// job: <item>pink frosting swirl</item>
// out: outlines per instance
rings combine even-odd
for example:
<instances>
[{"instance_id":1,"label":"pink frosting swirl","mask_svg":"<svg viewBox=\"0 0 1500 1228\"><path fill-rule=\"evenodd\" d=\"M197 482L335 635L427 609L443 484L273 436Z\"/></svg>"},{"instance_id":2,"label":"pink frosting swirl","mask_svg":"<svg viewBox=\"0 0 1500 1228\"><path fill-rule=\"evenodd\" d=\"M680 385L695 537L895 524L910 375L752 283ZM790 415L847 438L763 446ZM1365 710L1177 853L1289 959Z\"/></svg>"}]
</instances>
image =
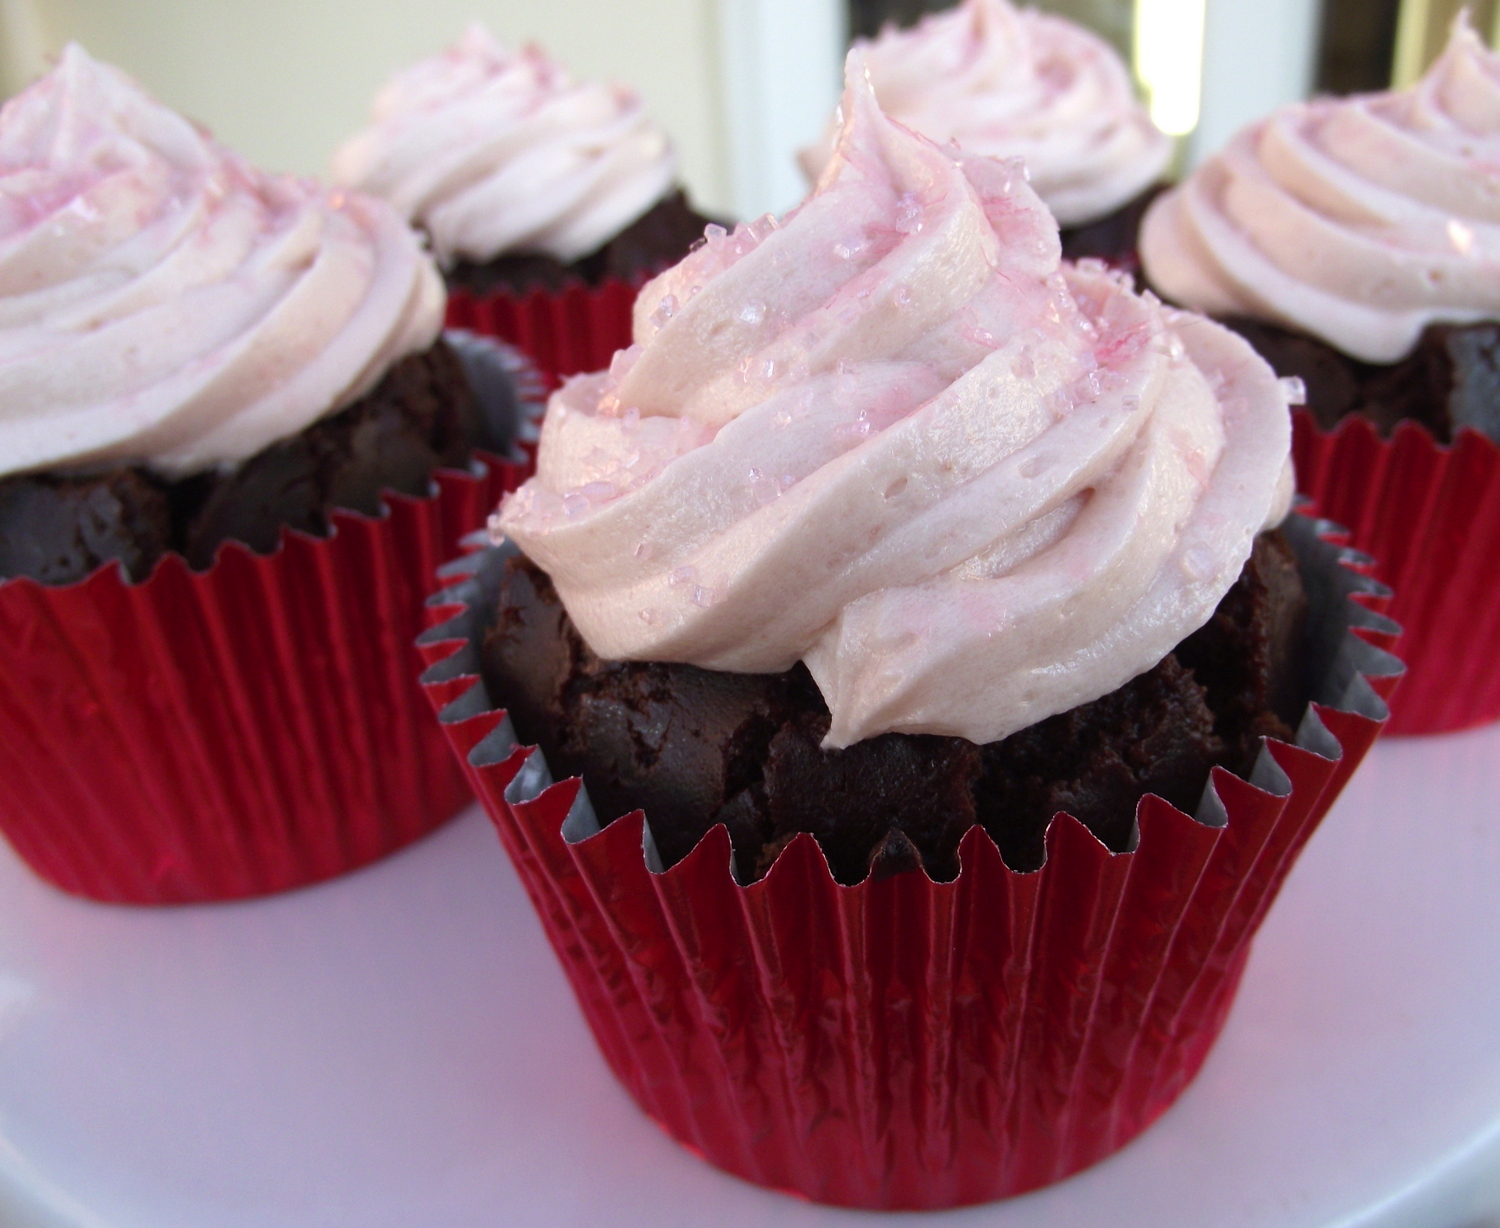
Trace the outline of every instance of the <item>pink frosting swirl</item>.
<instances>
[{"instance_id":1,"label":"pink frosting swirl","mask_svg":"<svg viewBox=\"0 0 1500 1228\"><path fill-rule=\"evenodd\" d=\"M481 263L507 252L541 252L567 263L589 254L638 219L671 190L676 174L676 153L633 90L598 82L578 82L534 46L512 53L477 23L454 46L395 75L376 96L371 124L348 141L333 158L332 180L381 196L431 235L436 253L446 266L462 258Z\"/></svg>"},{"instance_id":2,"label":"pink frosting swirl","mask_svg":"<svg viewBox=\"0 0 1500 1228\"><path fill-rule=\"evenodd\" d=\"M440 279L415 234L382 202L327 193L316 184L259 173L144 92L128 77L69 44L55 69L0 110L0 473L142 462L172 477L243 460L363 394L396 358L431 345L441 325L444 301Z\"/></svg>"},{"instance_id":3,"label":"pink frosting swirl","mask_svg":"<svg viewBox=\"0 0 1500 1228\"><path fill-rule=\"evenodd\" d=\"M1500 318L1500 57L1486 49L1461 15L1443 54L1419 83L1407 90L1291 104L1244 131L1181 185L1155 202L1142 227L1141 254L1151 282L1177 302L1212 313L1251 315L1315 335L1360 360L1389 364L1408 354L1428 323Z\"/></svg>"},{"instance_id":4,"label":"pink frosting swirl","mask_svg":"<svg viewBox=\"0 0 1500 1228\"><path fill-rule=\"evenodd\" d=\"M581 633L602 657L682 661L735 672L779 671L805 659L833 713L828 745L841 746L889 730L951 734L985 743L1106 693L1153 665L1209 616L1247 559L1255 533L1286 511L1289 437L1286 394L1267 365L1228 330L1145 299L1099 265L1061 266L1057 225L1015 164L935 146L882 115L853 55L835 158L812 196L779 224L769 217L711 241L645 288L636 306L635 344L608 371L571 380L548 405L537 474L491 522L548 571Z\"/></svg>"},{"instance_id":5,"label":"pink frosting swirl","mask_svg":"<svg viewBox=\"0 0 1500 1228\"><path fill-rule=\"evenodd\" d=\"M941 144L953 140L969 152L1024 159L1031 184L1063 226L1078 225L1110 214L1159 179L1172 155L1172 141L1154 125L1135 96L1127 69L1111 46L1078 24L1032 10L1018 10L1007 0L965 0L955 9L927 17L911 29L886 28L877 39L858 42L880 105L891 117ZM829 156L838 126L836 120L824 141L799 155L805 173L814 180Z\"/></svg>"}]
</instances>

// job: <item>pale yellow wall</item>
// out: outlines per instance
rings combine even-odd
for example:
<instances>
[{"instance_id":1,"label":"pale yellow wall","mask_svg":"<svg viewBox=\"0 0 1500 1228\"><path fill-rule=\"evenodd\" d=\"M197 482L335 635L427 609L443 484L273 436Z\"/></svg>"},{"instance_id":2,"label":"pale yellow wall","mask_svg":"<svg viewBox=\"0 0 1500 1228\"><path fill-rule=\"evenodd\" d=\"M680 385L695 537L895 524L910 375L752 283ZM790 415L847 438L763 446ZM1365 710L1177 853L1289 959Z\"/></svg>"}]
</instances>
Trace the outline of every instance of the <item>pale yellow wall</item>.
<instances>
[{"instance_id":1,"label":"pale yellow wall","mask_svg":"<svg viewBox=\"0 0 1500 1228\"><path fill-rule=\"evenodd\" d=\"M715 0L263 0L0 0L0 39L11 37L4 54L11 75L26 53L15 34L36 35L45 51L55 51L71 37L94 54L124 67L167 103L207 124L227 143L268 169L321 173L335 144L362 122L374 90L391 70L454 39L471 19L482 19L506 42L538 41L579 75L620 80L636 87L678 146L685 179L698 200L711 209L728 210L728 163L723 148Z\"/></svg>"}]
</instances>

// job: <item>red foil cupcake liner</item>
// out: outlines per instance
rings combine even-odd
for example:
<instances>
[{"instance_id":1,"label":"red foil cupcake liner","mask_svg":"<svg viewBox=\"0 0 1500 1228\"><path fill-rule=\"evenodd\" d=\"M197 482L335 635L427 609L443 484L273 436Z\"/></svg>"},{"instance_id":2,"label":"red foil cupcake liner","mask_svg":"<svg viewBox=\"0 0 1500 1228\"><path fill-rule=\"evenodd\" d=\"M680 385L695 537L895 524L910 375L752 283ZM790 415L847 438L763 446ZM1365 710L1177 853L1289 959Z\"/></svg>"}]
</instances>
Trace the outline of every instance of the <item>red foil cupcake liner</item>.
<instances>
[{"instance_id":1,"label":"red foil cupcake liner","mask_svg":"<svg viewBox=\"0 0 1500 1228\"><path fill-rule=\"evenodd\" d=\"M386 493L387 513L377 518L335 511L329 537L284 532L279 550L265 557L230 543L207 572L193 573L179 555L167 555L144 583L131 584L112 563L71 587L47 587L24 577L0 582L0 830L37 874L64 890L101 901L158 904L234 899L302 886L372 861L427 833L463 807L471 793L413 680L421 664L411 642L424 626L423 603L433 572L525 473L521 462L491 457L468 473L440 471L426 499ZM501 361L499 347L453 339L468 364Z\"/></svg>"},{"instance_id":2,"label":"red foil cupcake liner","mask_svg":"<svg viewBox=\"0 0 1500 1228\"><path fill-rule=\"evenodd\" d=\"M554 294L537 288L521 296L505 290L480 297L461 289L452 290L448 302L448 325L513 344L531 358L553 386L569 375L608 368L615 352L632 344L631 312L639 287L612 278L593 288L578 282Z\"/></svg>"},{"instance_id":3,"label":"red foil cupcake liner","mask_svg":"<svg viewBox=\"0 0 1500 1228\"><path fill-rule=\"evenodd\" d=\"M1332 433L1321 430L1305 410L1294 414L1294 453L1299 489L1312 499L1318 513L1349 527L1351 544L1375 557L1373 575L1394 591L1388 612L1404 629L1396 651L1407 664L1408 672L1393 702L1389 733L1424 734L1463 729L1500 719L1500 477L1500 446L1476 430L1462 429L1451 446L1440 445L1424 427L1405 421L1385 440L1365 418L1351 414Z\"/></svg>"},{"instance_id":4,"label":"red foil cupcake liner","mask_svg":"<svg viewBox=\"0 0 1500 1228\"><path fill-rule=\"evenodd\" d=\"M493 549L449 568L466 578L432 600L449 621L423 636L428 695L520 874L608 1063L645 1112L686 1147L744 1179L826 1202L866 1208L939 1208L997 1199L1058 1180L1119 1149L1165 1110L1195 1074L1224 1021L1256 930L1298 852L1380 731L1401 665L1383 650L1396 636L1395 624L1348 598L1379 587L1340 563L1349 554L1319 537L1331 527L1295 516L1288 525L1310 589L1317 686L1295 745L1268 741L1249 782L1217 768L1196 820L1151 796L1138 806L1135 851L1112 855L1074 818L1060 813L1049 828L1043 869L1014 873L980 827L965 835L958 878L938 884L919 871L840 887L811 836L795 838L759 883L735 883L727 834L720 826L674 868L661 873L645 817L639 811L601 828L577 779L552 785L540 752L517 744L509 721L477 680L479 645L492 610L504 553Z\"/></svg>"}]
</instances>

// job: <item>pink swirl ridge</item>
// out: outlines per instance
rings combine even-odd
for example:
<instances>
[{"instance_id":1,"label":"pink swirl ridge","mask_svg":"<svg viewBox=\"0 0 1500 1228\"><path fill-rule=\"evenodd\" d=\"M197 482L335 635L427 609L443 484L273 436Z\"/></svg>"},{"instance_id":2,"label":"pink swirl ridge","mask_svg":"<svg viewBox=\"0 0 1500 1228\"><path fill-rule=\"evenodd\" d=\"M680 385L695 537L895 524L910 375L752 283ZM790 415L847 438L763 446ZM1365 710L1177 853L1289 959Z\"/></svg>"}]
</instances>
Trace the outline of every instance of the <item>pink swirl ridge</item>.
<instances>
[{"instance_id":1,"label":"pink swirl ridge","mask_svg":"<svg viewBox=\"0 0 1500 1228\"><path fill-rule=\"evenodd\" d=\"M1176 302L1219 315L1244 314L1313 334L1361 361L1390 364L1410 352L1425 326L1436 321L1463 323L1500 317L1500 57L1488 51L1461 14L1445 51L1421 81L1409 89L1289 105L1242 132L1177 188L1155 201L1143 224L1140 254L1151 282Z\"/></svg>"},{"instance_id":2,"label":"pink swirl ridge","mask_svg":"<svg viewBox=\"0 0 1500 1228\"><path fill-rule=\"evenodd\" d=\"M1108 692L1154 664L1208 618L1241 569L1257 531L1283 516L1289 496L1287 397L1267 365L1228 330L1139 296L1100 265L1061 266L1057 226L1018 165L935 146L882 114L853 52L837 149L812 196L780 223L768 217L710 242L646 286L636 306L635 342L607 371L571 380L548 405L537 476L504 503L491 524L550 573L578 629L601 657L677 661L738 672L781 671L804 659L831 708L830 747L891 731L951 734L986 743Z\"/></svg>"},{"instance_id":3,"label":"pink swirl ridge","mask_svg":"<svg viewBox=\"0 0 1500 1228\"><path fill-rule=\"evenodd\" d=\"M365 393L397 357L431 346L443 319L442 284L415 234L381 201L330 194L314 183L261 174L144 92L128 77L69 44L55 69L0 110L0 473L142 462L171 477L239 462Z\"/></svg>"}]
</instances>

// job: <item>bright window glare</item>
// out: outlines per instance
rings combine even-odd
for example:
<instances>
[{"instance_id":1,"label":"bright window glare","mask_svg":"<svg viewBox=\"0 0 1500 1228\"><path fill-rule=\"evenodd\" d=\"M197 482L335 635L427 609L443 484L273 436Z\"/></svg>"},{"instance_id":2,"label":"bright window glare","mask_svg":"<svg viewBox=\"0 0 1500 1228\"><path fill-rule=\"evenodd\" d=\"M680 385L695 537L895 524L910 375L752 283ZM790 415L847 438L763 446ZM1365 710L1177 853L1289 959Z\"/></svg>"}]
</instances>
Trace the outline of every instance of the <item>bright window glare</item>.
<instances>
[{"instance_id":1,"label":"bright window glare","mask_svg":"<svg viewBox=\"0 0 1500 1228\"><path fill-rule=\"evenodd\" d=\"M1206 0L1135 0L1134 39L1135 72L1147 92L1151 117L1158 127L1170 135L1188 134L1196 125L1199 117L1202 80L1203 44Z\"/></svg>"}]
</instances>

